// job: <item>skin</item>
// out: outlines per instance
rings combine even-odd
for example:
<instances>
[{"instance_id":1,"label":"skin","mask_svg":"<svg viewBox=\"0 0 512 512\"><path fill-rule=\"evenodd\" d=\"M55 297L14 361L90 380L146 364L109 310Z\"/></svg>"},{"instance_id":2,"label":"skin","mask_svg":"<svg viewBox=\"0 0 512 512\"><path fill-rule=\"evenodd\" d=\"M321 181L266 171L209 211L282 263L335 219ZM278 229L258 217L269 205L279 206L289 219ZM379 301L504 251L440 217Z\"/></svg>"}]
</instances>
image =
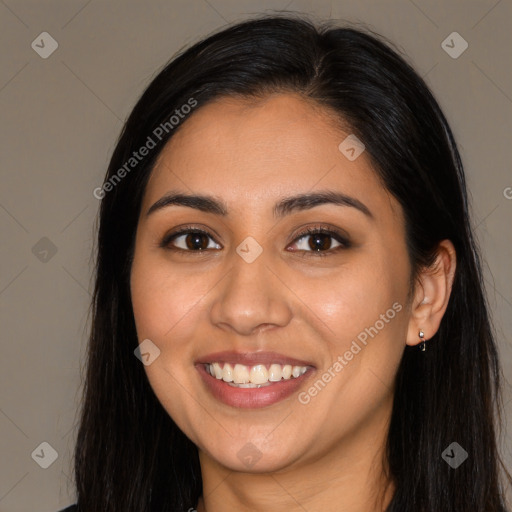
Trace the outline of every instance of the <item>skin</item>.
<instances>
[{"instance_id":1,"label":"skin","mask_svg":"<svg viewBox=\"0 0 512 512\"><path fill-rule=\"evenodd\" d=\"M149 337L162 353L145 371L156 396L179 427L198 446L204 490L197 511L352 511L384 510L392 495L395 483L386 476L385 443L391 412L395 375L406 344L418 345L420 328L428 340L435 334L447 305L455 268L455 252L450 241L441 242L434 268L423 270L410 290L411 269L406 247L404 220L400 204L382 187L365 152L351 162L337 148L349 133L323 109L295 94L281 93L258 100L224 98L205 105L189 116L162 151L146 188L139 221L131 277L131 292L139 342ZM273 351L312 362L316 369L299 391L306 391L347 351L360 332L373 325L397 302L402 310L389 320L327 385L305 405L296 394L273 405L257 409L239 409L219 402L208 392L193 364L198 357L222 350L245 352ZM373 213L371 218L353 207L325 204L274 219L271 208L283 197L321 190L339 191L359 200ZM146 215L151 206L168 191L211 195L225 202L229 214L223 217L184 206L173 205ZM159 242L173 229L187 223L212 233L201 240L207 251L186 252L186 234L162 249ZM341 229L353 244L338 251L339 242L326 235L327 257L316 256L313 236L296 237L307 226ZM235 250L250 235L264 250L254 262L248 264ZM250 441L262 456L250 469L236 454Z\"/></svg>"}]
</instances>

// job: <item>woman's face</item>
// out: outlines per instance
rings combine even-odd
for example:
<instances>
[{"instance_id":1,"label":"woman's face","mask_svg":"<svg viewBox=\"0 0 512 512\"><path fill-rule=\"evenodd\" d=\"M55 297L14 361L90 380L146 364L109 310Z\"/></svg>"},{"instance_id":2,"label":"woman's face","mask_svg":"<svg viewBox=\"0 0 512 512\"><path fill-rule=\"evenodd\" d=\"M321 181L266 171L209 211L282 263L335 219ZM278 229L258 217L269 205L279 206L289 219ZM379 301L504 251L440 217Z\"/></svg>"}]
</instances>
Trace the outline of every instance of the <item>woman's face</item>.
<instances>
[{"instance_id":1,"label":"woman's face","mask_svg":"<svg viewBox=\"0 0 512 512\"><path fill-rule=\"evenodd\" d=\"M347 137L323 111L293 94L275 94L259 102L225 98L202 107L187 119L161 153L145 192L138 226L131 278L131 293L139 343L145 341L154 361L144 367L156 396L179 427L201 449L201 455L233 470L260 472L290 468L349 447L363 435L366 444L382 431L389 417L396 371L403 352L409 318L407 299L411 269L406 248L403 216L399 205L378 180L364 151L357 157L358 150ZM208 197L210 202L190 201L187 206L169 200L151 208L158 200L173 194ZM324 201L291 199L323 192ZM338 203L325 201L328 194L338 194ZM307 233L305 229L322 229L328 233ZM233 378L246 386L226 382ZM171 236L183 228L187 233ZM198 228L207 234L193 234Z\"/></svg>"}]
</instances>

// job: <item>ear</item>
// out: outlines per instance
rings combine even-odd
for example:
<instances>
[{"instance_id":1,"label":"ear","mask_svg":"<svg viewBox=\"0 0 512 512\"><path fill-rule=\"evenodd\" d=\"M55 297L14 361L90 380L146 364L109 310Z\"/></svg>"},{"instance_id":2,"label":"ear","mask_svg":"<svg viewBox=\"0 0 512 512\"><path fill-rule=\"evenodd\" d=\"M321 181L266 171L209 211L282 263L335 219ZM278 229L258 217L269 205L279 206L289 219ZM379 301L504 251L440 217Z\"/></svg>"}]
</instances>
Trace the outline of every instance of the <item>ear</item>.
<instances>
[{"instance_id":1,"label":"ear","mask_svg":"<svg viewBox=\"0 0 512 512\"><path fill-rule=\"evenodd\" d=\"M437 255L434 263L431 267L423 269L417 278L411 308L411 315L409 321L406 344L412 346L419 344L421 340L419 336L420 329L424 332L424 341L428 340L434 336L438 330L449 301L456 267L456 253L451 240L444 240L439 243L436 251Z\"/></svg>"}]
</instances>

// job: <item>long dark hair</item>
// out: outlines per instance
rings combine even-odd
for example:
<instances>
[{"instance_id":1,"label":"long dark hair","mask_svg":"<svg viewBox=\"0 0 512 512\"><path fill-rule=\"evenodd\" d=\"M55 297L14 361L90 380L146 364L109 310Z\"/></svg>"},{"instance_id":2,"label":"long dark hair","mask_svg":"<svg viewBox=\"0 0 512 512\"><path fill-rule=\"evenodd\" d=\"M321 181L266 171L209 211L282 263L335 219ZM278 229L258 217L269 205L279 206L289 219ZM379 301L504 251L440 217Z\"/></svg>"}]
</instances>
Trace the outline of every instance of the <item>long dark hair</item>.
<instances>
[{"instance_id":1,"label":"long dark hair","mask_svg":"<svg viewBox=\"0 0 512 512\"><path fill-rule=\"evenodd\" d=\"M505 511L501 477L510 478L498 454L498 429L502 416L498 355L485 297L479 253L471 228L463 167L449 124L423 80L386 40L366 29L315 24L303 16L264 16L228 27L175 56L151 82L129 116L110 161L103 189L94 193L101 198L94 295L91 306L92 322L80 422L74 457L79 512L89 512L186 510L195 506L203 490L197 448L177 427L155 396L134 350L138 345L130 296L129 281L136 229L145 186L160 150L193 112L212 100L224 96L261 97L274 92L295 92L335 113L363 143L385 188L401 203L406 220L406 240L414 273L432 264L438 242L450 238L457 252L457 266L450 300L438 333L429 341L426 353L407 346L399 368L387 448L390 476L397 486L388 512ZM469 454L467 460L454 470L441 455L455 441ZM143 158L131 160L142 146L151 147Z\"/></svg>"}]
</instances>

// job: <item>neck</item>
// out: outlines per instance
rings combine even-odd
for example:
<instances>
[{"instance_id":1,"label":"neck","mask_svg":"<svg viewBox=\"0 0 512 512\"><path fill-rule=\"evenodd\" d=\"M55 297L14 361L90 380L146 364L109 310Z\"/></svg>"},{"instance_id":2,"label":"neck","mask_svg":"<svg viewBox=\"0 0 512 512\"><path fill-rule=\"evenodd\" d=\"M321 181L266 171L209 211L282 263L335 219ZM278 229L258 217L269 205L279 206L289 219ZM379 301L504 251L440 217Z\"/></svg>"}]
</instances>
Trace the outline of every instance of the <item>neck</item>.
<instances>
[{"instance_id":1,"label":"neck","mask_svg":"<svg viewBox=\"0 0 512 512\"><path fill-rule=\"evenodd\" d=\"M203 483L203 493L197 505L197 512L269 512L285 510L293 512L316 511L383 512L389 504L395 489L394 484L388 476L385 452L390 410L377 421L372 421L370 425L358 427L357 431L346 437L326 453L316 455L315 459L300 463L296 462L293 466L273 473L247 473L232 471L218 463L203 452L199 451Z\"/></svg>"}]
</instances>

